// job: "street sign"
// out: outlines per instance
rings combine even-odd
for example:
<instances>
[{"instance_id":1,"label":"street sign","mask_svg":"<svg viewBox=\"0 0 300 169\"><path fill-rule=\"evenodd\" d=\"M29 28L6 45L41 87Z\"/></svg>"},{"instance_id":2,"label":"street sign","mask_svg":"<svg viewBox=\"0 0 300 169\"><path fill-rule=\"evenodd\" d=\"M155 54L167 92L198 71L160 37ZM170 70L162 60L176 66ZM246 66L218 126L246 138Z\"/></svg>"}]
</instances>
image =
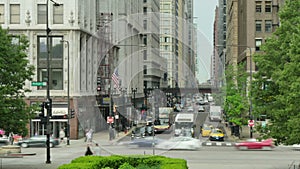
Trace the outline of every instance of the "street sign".
<instances>
[{"instance_id":1,"label":"street sign","mask_svg":"<svg viewBox=\"0 0 300 169\"><path fill-rule=\"evenodd\" d=\"M107 123L110 123L108 124L113 123L114 123L114 117L110 116L108 116L107 119Z\"/></svg>"},{"instance_id":2,"label":"street sign","mask_svg":"<svg viewBox=\"0 0 300 169\"><path fill-rule=\"evenodd\" d=\"M254 127L255 123L254 120L248 120L248 126L250 127Z\"/></svg>"},{"instance_id":3,"label":"street sign","mask_svg":"<svg viewBox=\"0 0 300 169\"><path fill-rule=\"evenodd\" d=\"M42 82L32 81L31 84L31 86L46 86L47 84L47 82Z\"/></svg>"}]
</instances>

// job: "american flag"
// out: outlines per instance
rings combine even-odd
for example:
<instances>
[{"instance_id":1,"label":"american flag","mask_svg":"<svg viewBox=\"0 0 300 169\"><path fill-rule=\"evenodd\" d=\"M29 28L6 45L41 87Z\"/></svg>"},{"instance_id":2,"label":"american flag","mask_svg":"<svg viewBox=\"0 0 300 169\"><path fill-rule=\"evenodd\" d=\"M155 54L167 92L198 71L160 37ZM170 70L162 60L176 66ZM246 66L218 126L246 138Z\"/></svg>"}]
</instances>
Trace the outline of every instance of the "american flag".
<instances>
[{"instance_id":1,"label":"american flag","mask_svg":"<svg viewBox=\"0 0 300 169\"><path fill-rule=\"evenodd\" d=\"M112 75L112 79L114 83L114 88L119 89L120 87L119 76L118 72L118 68L116 69L115 69Z\"/></svg>"}]
</instances>

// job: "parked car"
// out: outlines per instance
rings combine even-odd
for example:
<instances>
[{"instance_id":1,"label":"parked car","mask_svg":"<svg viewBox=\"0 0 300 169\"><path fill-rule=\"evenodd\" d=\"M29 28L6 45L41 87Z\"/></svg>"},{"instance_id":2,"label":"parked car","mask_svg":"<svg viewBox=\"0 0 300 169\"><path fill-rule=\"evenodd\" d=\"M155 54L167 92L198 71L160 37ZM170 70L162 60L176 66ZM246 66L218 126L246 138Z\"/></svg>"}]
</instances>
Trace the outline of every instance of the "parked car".
<instances>
[{"instance_id":1,"label":"parked car","mask_svg":"<svg viewBox=\"0 0 300 169\"><path fill-rule=\"evenodd\" d=\"M4 138L0 137L0 147L3 146L10 144L9 143L9 142L8 138Z\"/></svg>"},{"instance_id":2,"label":"parked car","mask_svg":"<svg viewBox=\"0 0 300 169\"><path fill-rule=\"evenodd\" d=\"M190 137L184 137L180 136L178 137L174 137L168 140L158 143L155 147L159 149L164 149L168 150L175 149L192 150L196 150L200 148L201 147L201 143L199 139L197 139Z\"/></svg>"},{"instance_id":3,"label":"parked car","mask_svg":"<svg viewBox=\"0 0 300 169\"><path fill-rule=\"evenodd\" d=\"M255 139L249 139L243 142L237 143L236 142L235 147L240 150L257 149L268 150L272 150L274 147L273 141L272 139L268 139L263 141L259 141Z\"/></svg>"},{"instance_id":4,"label":"parked car","mask_svg":"<svg viewBox=\"0 0 300 169\"><path fill-rule=\"evenodd\" d=\"M42 135L38 136L34 136L27 139L24 139L18 142L17 144L21 146L22 148L33 147L39 147L46 146L46 139L47 141L46 135ZM55 138L51 137L50 138L50 145L48 145L52 148L58 145L59 145L59 140Z\"/></svg>"},{"instance_id":5,"label":"parked car","mask_svg":"<svg viewBox=\"0 0 300 169\"><path fill-rule=\"evenodd\" d=\"M217 128L216 128L212 130L209 136L209 140L212 141L224 141L224 134L222 130Z\"/></svg>"},{"instance_id":6,"label":"parked car","mask_svg":"<svg viewBox=\"0 0 300 169\"><path fill-rule=\"evenodd\" d=\"M208 137L209 136L211 132L213 127L211 126L205 126L201 129L201 133L202 137Z\"/></svg>"}]
</instances>

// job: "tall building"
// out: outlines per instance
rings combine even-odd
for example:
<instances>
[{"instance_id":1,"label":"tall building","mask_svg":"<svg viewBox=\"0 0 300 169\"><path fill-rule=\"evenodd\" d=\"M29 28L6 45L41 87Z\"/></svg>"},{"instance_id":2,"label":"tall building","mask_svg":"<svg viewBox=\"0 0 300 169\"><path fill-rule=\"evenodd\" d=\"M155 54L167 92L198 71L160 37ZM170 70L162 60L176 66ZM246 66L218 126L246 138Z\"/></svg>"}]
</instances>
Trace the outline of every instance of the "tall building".
<instances>
[{"instance_id":1,"label":"tall building","mask_svg":"<svg viewBox=\"0 0 300 169\"><path fill-rule=\"evenodd\" d=\"M280 7L284 4L284 0L265 0L247 1L225 0L219 0L219 6L216 10L216 14L214 28L214 48L212 60L213 60L213 79L214 83L217 88L225 85L224 76L226 66L231 65L235 66L240 63L246 63L246 69L249 74L250 76L255 71L255 64L252 57L255 52L260 52L260 45L273 33L280 23L278 13ZM248 77L250 81L251 76Z\"/></svg>"},{"instance_id":2,"label":"tall building","mask_svg":"<svg viewBox=\"0 0 300 169\"><path fill-rule=\"evenodd\" d=\"M212 71L211 73L212 77L211 83L215 88L219 88L225 85L224 77L225 75L225 58L226 38L226 27L227 29L226 22L226 1L228 0L219 0L218 5L215 10L214 31L213 30L214 47L211 65Z\"/></svg>"},{"instance_id":3,"label":"tall building","mask_svg":"<svg viewBox=\"0 0 300 169\"><path fill-rule=\"evenodd\" d=\"M186 87L191 83L190 76L195 77L195 54L196 56L195 47L195 43L193 40L193 36L195 36L196 31L193 22L193 1L175 0L161 0L160 3L161 20L160 31L160 50L161 56L167 59L167 75L168 87L172 88L179 87Z\"/></svg>"},{"instance_id":4,"label":"tall building","mask_svg":"<svg viewBox=\"0 0 300 169\"><path fill-rule=\"evenodd\" d=\"M98 54L98 38L96 34L96 11L97 2L93 0L79 1L81 0L60 0L59 2L40 0L36 1L32 0L18 0L12 1L0 0L0 9L1 17L0 21L1 25L4 29L9 29L9 33L17 37L20 35L27 35L30 45L28 51L28 60L36 69L33 81L42 82L48 82L50 97L52 100L52 117L50 120L50 132L57 138L61 128L67 128L70 121L70 137L75 138L84 137L84 128L90 128L97 130L104 127L105 122L95 105L96 86L98 65L97 66ZM46 100L46 86L33 86L29 80L25 85L25 88L29 88L32 92L26 94L26 101L29 105L42 102ZM42 124L39 118L35 118L30 121L30 135L39 134L45 134L45 125ZM75 118L67 119L72 109L75 113ZM49 34L49 46L47 43L47 39L46 27ZM70 111L68 108L68 95L70 99ZM47 68L49 68L49 78L47 75ZM49 62L46 60L49 54ZM49 53L47 47L50 46Z\"/></svg>"},{"instance_id":5,"label":"tall building","mask_svg":"<svg viewBox=\"0 0 300 169\"><path fill-rule=\"evenodd\" d=\"M278 13L280 8L283 4L285 0L267 0L245 1L227 0L226 9L226 21L227 25L226 46L226 64L235 65L238 63L247 62L247 71L251 73L255 71L255 65L252 57L255 52L259 52L261 44L270 36L279 25L280 24Z\"/></svg>"},{"instance_id":6,"label":"tall building","mask_svg":"<svg viewBox=\"0 0 300 169\"><path fill-rule=\"evenodd\" d=\"M108 116L114 116L117 112L121 118L125 116L129 123L137 120L141 114L140 109L144 109L147 104L147 89L152 88L165 86L165 82L163 79L166 68L166 60L160 56L159 49L159 21L160 17L159 12L159 0L100 0L99 21L99 33L102 38L100 43L103 49L102 51L107 51L102 54L102 58L98 74L101 79L98 104L105 117ZM118 73L118 82L112 80L111 75L116 72ZM112 112L112 105L116 107L116 111ZM131 124L126 124L122 122L123 127ZM111 97L113 99L108 102Z\"/></svg>"}]
</instances>

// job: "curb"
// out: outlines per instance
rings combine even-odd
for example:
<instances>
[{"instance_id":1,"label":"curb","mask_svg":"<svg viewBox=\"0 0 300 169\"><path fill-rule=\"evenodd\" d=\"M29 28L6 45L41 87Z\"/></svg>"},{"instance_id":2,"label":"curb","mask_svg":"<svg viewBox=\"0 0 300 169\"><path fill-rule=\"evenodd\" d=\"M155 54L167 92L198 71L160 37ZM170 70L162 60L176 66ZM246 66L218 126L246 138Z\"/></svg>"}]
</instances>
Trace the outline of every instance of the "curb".
<instances>
[{"instance_id":1,"label":"curb","mask_svg":"<svg viewBox=\"0 0 300 169\"><path fill-rule=\"evenodd\" d=\"M235 143L231 142L204 142L203 141L202 146L218 146L231 147L235 146Z\"/></svg>"}]
</instances>

